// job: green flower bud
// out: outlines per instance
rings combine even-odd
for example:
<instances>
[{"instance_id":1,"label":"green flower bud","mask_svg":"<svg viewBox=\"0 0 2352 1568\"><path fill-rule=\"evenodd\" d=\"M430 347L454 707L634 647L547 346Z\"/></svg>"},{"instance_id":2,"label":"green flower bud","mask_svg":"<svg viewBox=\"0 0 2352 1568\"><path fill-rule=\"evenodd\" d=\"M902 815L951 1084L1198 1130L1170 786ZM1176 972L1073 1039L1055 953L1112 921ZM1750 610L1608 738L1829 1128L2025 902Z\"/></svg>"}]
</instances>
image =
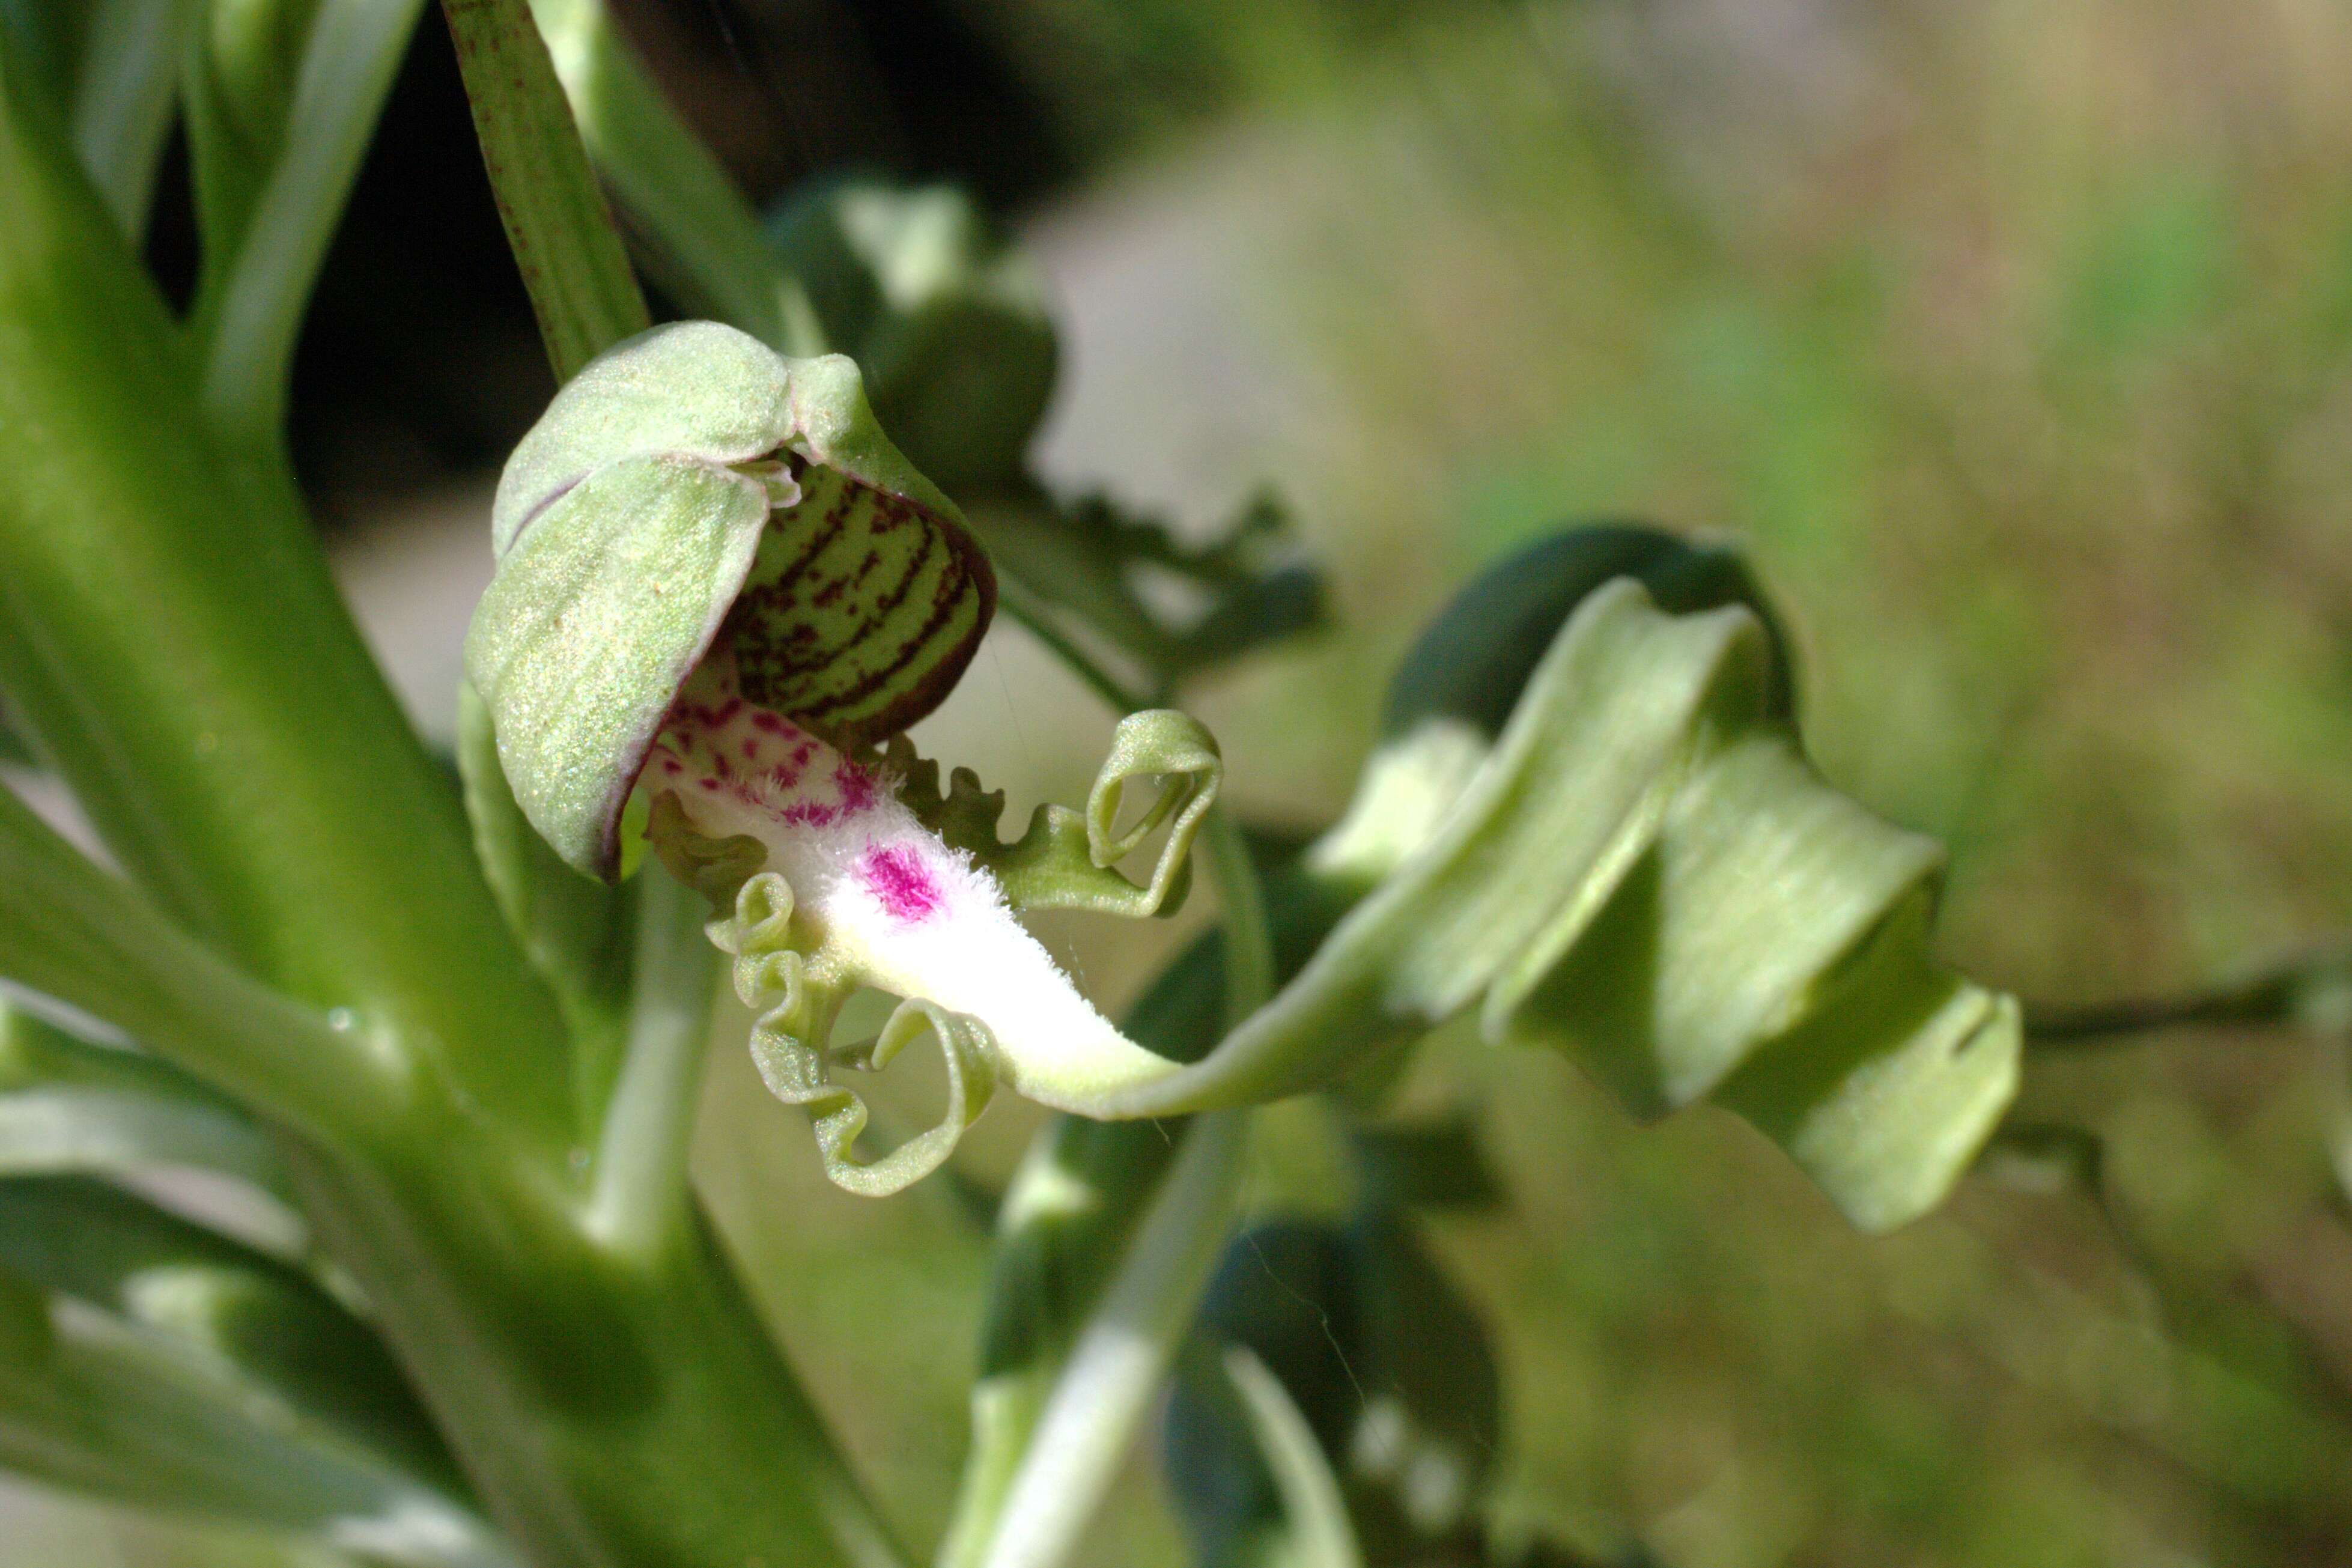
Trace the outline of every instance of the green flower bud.
<instances>
[{"instance_id":1,"label":"green flower bud","mask_svg":"<svg viewBox=\"0 0 2352 1568\"><path fill-rule=\"evenodd\" d=\"M900 731L941 701L971 658L993 613L993 572L955 507L897 451L868 409L857 366L839 355L789 361L732 327L690 321L656 329L614 346L568 384L509 459L493 506L493 544L499 564L467 637L467 671L490 715L501 765L526 817L571 866L594 876L616 874L621 813L673 701L708 654L726 650L743 697L842 748L864 745Z\"/></svg>"}]
</instances>

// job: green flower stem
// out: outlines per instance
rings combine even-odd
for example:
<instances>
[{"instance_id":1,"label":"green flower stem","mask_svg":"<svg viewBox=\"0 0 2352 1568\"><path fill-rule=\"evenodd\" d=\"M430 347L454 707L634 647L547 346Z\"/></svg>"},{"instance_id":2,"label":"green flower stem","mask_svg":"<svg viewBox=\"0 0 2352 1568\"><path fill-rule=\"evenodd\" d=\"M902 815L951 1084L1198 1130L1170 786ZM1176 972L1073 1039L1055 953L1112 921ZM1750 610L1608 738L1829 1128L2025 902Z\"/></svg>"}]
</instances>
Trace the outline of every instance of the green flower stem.
<instances>
[{"instance_id":1,"label":"green flower stem","mask_svg":"<svg viewBox=\"0 0 2352 1568\"><path fill-rule=\"evenodd\" d=\"M309 32L278 161L268 174L233 258L206 258L206 268L226 264L224 284L206 292L212 302L204 331L203 402L218 428L249 447L272 447L279 437L295 342L323 258L421 9L424 0L321 0Z\"/></svg>"},{"instance_id":2,"label":"green flower stem","mask_svg":"<svg viewBox=\"0 0 2352 1568\"><path fill-rule=\"evenodd\" d=\"M661 1243L686 1212L688 1157L719 972L717 957L701 933L707 901L674 877L645 877L640 893L630 1014L624 1058L599 1141L587 1227L608 1249L624 1256L641 1255Z\"/></svg>"},{"instance_id":3,"label":"green flower stem","mask_svg":"<svg viewBox=\"0 0 2352 1568\"><path fill-rule=\"evenodd\" d=\"M602 349L650 326L650 317L588 160L545 44L524 0L443 0L483 153L510 247L528 288L558 381L567 381Z\"/></svg>"},{"instance_id":4,"label":"green flower stem","mask_svg":"<svg viewBox=\"0 0 2352 1568\"><path fill-rule=\"evenodd\" d=\"M357 1279L479 1492L535 1564L686 1568L891 1561L872 1515L696 1217L650 1256L619 1258L589 1236L568 1155L576 1140L566 1047L552 999L522 962L477 870L452 790L415 741L348 621L284 474L213 448L179 334L70 154L0 84L0 683L123 864L180 921L265 979L317 1005L350 1007L360 1037L420 1066L396 1122L358 1143L334 1142L380 1098L341 1064L341 1035L299 1029L299 1014L142 930L134 942L103 923L124 910L36 835L16 832L2 930L10 968L34 986L115 1020L236 1091L302 1113L339 1097L317 1142L288 1142L299 1194L322 1244ZM116 949L165 955L161 974L110 960Z\"/></svg>"},{"instance_id":5,"label":"green flower stem","mask_svg":"<svg viewBox=\"0 0 2352 1568\"><path fill-rule=\"evenodd\" d=\"M72 141L81 163L125 235L135 240L143 235L156 172L172 114L173 89L194 5L188 0L97 0L72 110Z\"/></svg>"},{"instance_id":6,"label":"green flower stem","mask_svg":"<svg viewBox=\"0 0 2352 1568\"><path fill-rule=\"evenodd\" d=\"M795 358L826 353L825 336L803 286L782 267L763 237L757 216L725 170L678 117L616 30L603 0L532 0L532 8L590 157L604 175L622 206L653 242L652 264L660 280L697 313L728 321Z\"/></svg>"},{"instance_id":7,"label":"green flower stem","mask_svg":"<svg viewBox=\"0 0 2352 1568\"><path fill-rule=\"evenodd\" d=\"M1033 1426L985 1548L965 1560L982 1568L1054 1568L1068 1557L1118 1470L1191 1325L1238 1208L1249 1122L1248 1111L1227 1111L1193 1119L1180 1151L1098 1303L1075 1341Z\"/></svg>"},{"instance_id":8,"label":"green flower stem","mask_svg":"<svg viewBox=\"0 0 2352 1568\"><path fill-rule=\"evenodd\" d=\"M235 971L152 907L140 892L96 868L31 814L12 793L0 788L0 976L110 1024L199 1077L314 1136L348 1138L378 1132L397 1088L398 1066L378 1055L360 1031L331 1029L323 1017L294 1005Z\"/></svg>"},{"instance_id":9,"label":"green flower stem","mask_svg":"<svg viewBox=\"0 0 2352 1568\"><path fill-rule=\"evenodd\" d=\"M1087 1177L1107 1177L1159 1137L1182 1141L1108 1280L1100 1288L1034 1407L1014 1408L1036 1381L1035 1369L1013 1373L992 1429L982 1432L956 1524L941 1557L942 1568L1053 1568L1068 1555L1107 1490L1182 1343L1239 1210L1250 1115L1244 1109L1189 1119L1173 1131L1156 1126L1101 1127L1077 1160ZM1201 831L1222 905L1223 997L1228 1024L1247 1017L1270 997L1276 983L1276 947L1262 880L1239 826L1221 804L1206 813ZM1052 1165L1060 1152L1050 1141L1036 1156L1044 1196L1008 1198L1051 1211ZM1111 1184L1112 1204L1139 1202L1136 1184ZM1008 1214L1016 1239L1024 1226ZM1106 1239L1125 1227L1106 1224Z\"/></svg>"}]
</instances>

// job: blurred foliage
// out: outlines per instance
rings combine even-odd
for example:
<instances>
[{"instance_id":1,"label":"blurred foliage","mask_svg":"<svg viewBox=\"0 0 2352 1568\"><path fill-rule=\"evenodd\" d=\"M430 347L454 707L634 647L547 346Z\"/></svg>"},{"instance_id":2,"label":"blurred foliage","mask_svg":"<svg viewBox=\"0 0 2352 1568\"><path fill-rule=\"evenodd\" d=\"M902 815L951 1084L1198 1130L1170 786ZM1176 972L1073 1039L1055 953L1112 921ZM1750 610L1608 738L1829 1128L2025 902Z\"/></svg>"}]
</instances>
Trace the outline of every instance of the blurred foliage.
<instances>
[{"instance_id":1,"label":"blurred foliage","mask_svg":"<svg viewBox=\"0 0 2352 1568\"><path fill-rule=\"evenodd\" d=\"M1430 607L1477 566L1563 516L1645 516L1737 535L1792 624L1809 733L1832 782L1954 847L1944 946L1956 963L2054 1002L2195 989L2352 920L2352 96L2339 79L2352 20L2297 4L1937 8L1918 4L1207 5L1034 0L969 7L1054 95L1075 138L1148 152L1115 185L1131 247L1155 235L1240 305L1264 360L1303 367L1266 402L1312 396L1312 413L1260 442L1334 574L1337 630L1318 651L1207 703L1244 798L1328 811L1378 726L1381 675ZM2335 1176L2346 1064L2329 1037L2186 1033L2033 1066L2020 1121L2093 1136L2099 1160L2011 1159L1946 1213L1877 1244L1851 1237L1745 1134L1706 1117L1636 1132L1573 1073L1528 1056L1435 1051L1407 1094L1475 1098L1510 1206L1426 1220L1438 1258L1489 1320L1504 1375L1504 1522L1679 1564L2316 1563L2352 1552L2352 1236ZM1306 1116L1268 1120L1255 1192L1264 1204L1329 1202L1331 1142ZM1182 384L1126 416L1144 426L1218 423L1206 396ZM1111 1528L1097 1561L1165 1561L1163 1544Z\"/></svg>"},{"instance_id":2,"label":"blurred foliage","mask_svg":"<svg viewBox=\"0 0 2352 1568\"><path fill-rule=\"evenodd\" d=\"M2029 8L1757 0L1505 4L1501 0L961 0L1113 188L1062 222L1128 222L1242 294L1260 354L1302 368L1277 397L1313 411L1201 481L1201 514L1275 477L1334 571L1337 627L1309 654L1232 681L1204 707L1248 799L1303 818L1332 811L1379 728L1381 682L1413 627L1476 566L1565 516L1644 516L1736 535L1791 623L1809 736L1832 783L1953 847L1944 947L1969 971L2058 1001L2186 989L2352 920L2352 16L2299 0L2063 0ZM1407 1106L1473 1104L1503 1203L1421 1214L1423 1242L1486 1325L1502 1379L1496 1540L1558 1538L1601 1557L1706 1568L1811 1565L2306 1564L2352 1557L2352 1229L2338 1184L2347 1096L2340 1041L2210 1032L2032 1064L2018 1130L1947 1212L1875 1242L1855 1237L1757 1136L1709 1112L1641 1130L1562 1062L1441 1037L1403 1088ZM952 1492L985 1264L978 1232L948 1194L921 1188L880 1208L827 1193L813 1158L774 1136L740 1053L718 1057L700 1173L802 1363L837 1415L867 1389L846 1436L913 1535L937 1529ZM1251 1190L1262 1208L1339 1217L1357 1175L1319 1107L1264 1115ZM1156 1481L1137 1467L1091 1541L1097 1564L1177 1563L1184 1549ZM1163 442L1220 412L1171 377L1115 413ZM1002 1109L960 1157L975 1181L1000 1181L1026 1124ZM1090 948L1082 972L1114 995L1135 955ZM1047 751L1056 721L1043 698L1017 709L1024 747ZM198 1562L151 1530L124 1549L137 1562Z\"/></svg>"}]
</instances>

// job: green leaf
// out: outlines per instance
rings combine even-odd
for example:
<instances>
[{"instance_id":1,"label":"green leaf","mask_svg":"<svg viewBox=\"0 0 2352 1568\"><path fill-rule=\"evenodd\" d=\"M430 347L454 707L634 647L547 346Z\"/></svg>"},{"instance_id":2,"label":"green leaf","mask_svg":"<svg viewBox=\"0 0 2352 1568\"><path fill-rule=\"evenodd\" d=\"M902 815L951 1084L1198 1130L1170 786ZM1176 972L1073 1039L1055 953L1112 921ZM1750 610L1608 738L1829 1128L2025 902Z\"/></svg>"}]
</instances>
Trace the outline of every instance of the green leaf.
<instances>
[{"instance_id":1,"label":"green leaf","mask_svg":"<svg viewBox=\"0 0 2352 1568\"><path fill-rule=\"evenodd\" d=\"M89 54L84 64L74 110L74 138L80 159L128 237L142 238L156 174L175 105L175 91L188 34L199 9L193 0L100 0Z\"/></svg>"},{"instance_id":2,"label":"green leaf","mask_svg":"<svg viewBox=\"0 0 2352 1568\"><path fill-rule=\"evenodd\" d=\"M1413 644L1391 683L1382 725L1385 735L1401 736L1436 718L1460 719L1489 736L1501 733L1513 707L1570 615L1591 595L1619 576L1642 582L1658 609L1685 615L1737 605L1754 612L1768 634L1771 658L1767 710L1769 716L1795 721L1795 678L1790 641L1743 558L1727 543L1702 541L1635 523L1580 525L1543 538L1497 562L1463 587Z\"/></svg>"},{"instance_id":3,"label":"green leaf","mask_svg":"<svg viewBox=\"0 0 2352 1568\"><path fill-rule=\"evenodd\" d=\"M38 100L48 115L62 124L68 117L82 61L97 16L96 7L72 0L0 0L0 47L5 47L13 90Z\"/></svg>"},{"instance_id":4,"label":"green leaf","mask_svg":"<svg viewBox=\"0 0 2352 1568\"><path fill-rule=\"evenodd\" d=\"M271 169L284 150L305 48L323 0L229 0L206 6L187 65L185 113L200 238L214 268L211 285L216 290L226 284L227 263L241 244Z\"/></svg>"},{"instance_id":5,"label":"green leaf","mask_svg":"<svg viewBox=\"0 0 2352 1568\"><path fill-rule=\"evenodd\" d=\"M289 1219L299 1212L277 1144L264 1130L236 1106L166 1064L129 1046L92 1044L5 1002L0 1002L0 1175L76 1173L113 1175L164 1168L198 1168L241 1182L268 1200Z\"/></svg>"},{"instance_id":6,"label":"green leaf","mask_svg":"<svg viewBox=\"0 0 2352 1568\"><path fill-rule=\"evenodd\" d=\"M703 321L660 328L614 347L569 384L509 460L492 515L499 566L467 639L467 671L491 715L502 766L524 815L571 866L608 878L617 869L620 812L664 716L690 670L725 633L750 698L849 745L895 733L938 704L974 652L993 605L993 575L952 505L907 464L872 421L855 365L838 357L788 362L734 329Z\"/></svg>"},{"instance_id":7,"label":"green leaf","mask_svg":"<svg viewBox=\"0 0 2352 1568\"><path fill-rule=\"evenodd\" d=\"M724 168L674 111L598 0L533 0L532 7L587 152L631 223L632 237L657 283L691 313L726 321L789 354L814 356L827 348L805 293L772 251L756 216Z\"/></svg>"},{"instance_id":8,"label":"green leaf","mask_svg":"<svg viewBox=\"0 0 2352 1568\"><path fill-rule=\"evenodd\" d=\"M1467 1116L1457 1114L1428 1122L1356 1125L1349 1130L1355 1168L1367 1202L1389 1208L1422 1207L1468 1210L1492 1209L1502 1201L1498 1181L1477 1144L1473 1122Z\"/></svg>"},{"instance_id":9,"label":"green leaf","mask_svg":"<svg viewBox=\"0 0 2352 1568\"><path fill-rule=\"evenodd\" d=\"M205 351L204 384L207 408L220 427L251 447L277 441L296 338L320 268L422 7L423 0L218 0L202 7L188 56L183 94L203 259L194 315Z\"/></svg>"},{"instance_id":10,"label":"green leaf","mask_svg":"<svg viewBox=\"0 0 2352 1568\"><path fill-rule=\"evenodd\" d=\"M141 893L90 864L0 787L0 976L112 1026L224 1091L306 1129L354 1129L382 1110L370 1098L382 1067L362 1041L248 979L164 918Z\"/></svg>"},{"instance_id":11,"label":"green leaf","mask_svg":"<svg viewBox=\"0 0 2352 1568\"><path fill-rule=\"evenodd\" d=\"M194 0L6 0L0 4L0 43L19 60L26 87L45 100L46 110L68 130L79 161L128 237L142 236L154 174L173 106L173 94Z\"/></svg>"},{"instance_id":12,"label":"green leaf","mask_svg":"<svg viewBox=\"0 0 2352 1568\"><path fill-rule=\"evenodd\" d=\"M379 1450L433 1484L457 1489L457 1471L428 1418L374 1333L302 1272L100 1181L77 1176L18 1177L0 1181L0 1266L20 1280L176 1336L231 1364L241 1377L309 1419Z\"/></svg>"},{"instance_id":13,"label":"green leaf","mask_svg":"<svg viewBox=\"0 0 2352 1568\"><path fill-rule=\"evenodd\" d=\"M236 1177L263 1190L282 1190L283 1173L272 1147L248 1120L222 1109L85 1086L57 1086L0 1091L0 1176L80 1172L113 1173L163 1167L200 1168Z\"/></svg>"},{"instance_id":14,"label":"green leaf","mask_svg":"<svg viewBox=\"0 0 2352 1568\"><path fill-rule=\"evenodd\" d=\"M181 1511L310 1535L396 1561L485 1566L510 1561L468 1501L453 1463L373 1334L304 1277L110 1188L78 1179L0 1181L0 1285L16 1306L20 1332L0 1334L0 1463L119 1504Z\"/></svg>"}]
</instances>

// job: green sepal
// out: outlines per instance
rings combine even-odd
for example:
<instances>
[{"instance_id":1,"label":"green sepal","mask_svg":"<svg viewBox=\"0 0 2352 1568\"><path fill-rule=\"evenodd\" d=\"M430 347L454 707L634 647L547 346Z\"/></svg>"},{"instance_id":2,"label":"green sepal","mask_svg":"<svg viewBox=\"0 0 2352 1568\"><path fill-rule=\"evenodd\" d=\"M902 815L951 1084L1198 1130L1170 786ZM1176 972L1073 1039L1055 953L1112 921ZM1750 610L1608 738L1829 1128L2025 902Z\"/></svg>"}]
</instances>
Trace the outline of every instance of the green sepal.
<instances>
[{"instance_id":1,"label":"green sepal","mask_svg":"<svg viewBox=\"0 0 2352 1568\"><path fill-rule=\"evenodd\" d=\"M788 362L745 334L714 322L656 327L603 353L569 384L510 458L493 508L493 543L500 563L467 638L467 669L489 711L504 773L525 816L570 866L594 876L616 873L620 814L662 718L689 671L723 635L749 649L788 643L798 678L777 709L844 746L894 734L938 704L975 650L993 604L993 574L953 506L898 456L866 408L856 366L838 356ZM825 552L850 526L862 530L854 559L836 563ZM879 563L878 590L852 586Z\"/></svg>"},{"instance_id":2,"label":"green sepal","mask_svg":"<svg viewBox=\"0 0 2352 1568\"><path fill-rule=\"evenodd\" d=\"M1001 485L1016 478L1052 393L1058 354L1041 280L1024 257L1000 243L968 194L949 185L905 188L854 177L823 184L780 209L769 221L768 234L789 270L803 280L830 345L864 367L876 410L898 444L927 474L957 493Z\"/></svg>"},{"instance_id":3,"label":"green sepal","mask_svg":"<svg viewBox=\"0 0 2352 1568\"><path fill-rule=\"evenodd\" d=\"M689 460L635 456L597 469L545 510L504 558L478 607L466 644L467 672L489 710L501 769L524 816L568 865L586 874L609 877L616 870L620 814L671 699L712 641L757 549L768 510L756 484Z\"/></svg>"},{"instance_id":4,"label":"green sepal","mask_svg":"<svg viewBox=\"0 0 2352 1568\"><path fill-rule=\"evenodd\" d=\"M919 758L904 737L895 739L881 765L899 781L899 797L925 824L993 874L1014 910L1072 909L1134 918L1171 915L1181 906L1191 885L1191 847L1222 784L1223 763L1216 742L1203 725L1174 710L1151 710L1121 719L1082 814L1054 803L1038 805L1021 838L1007 845L996 834L1006 799L1002 790L983 791L971 770L957 767L942 795L937 763ZM1115 868L1164 825L1168 832L1148 883L1139 886ZM1152 804L1124 830L1117 826L1128 784L1145 777L1160 781Z\"/></svg>"}]
</instances>

